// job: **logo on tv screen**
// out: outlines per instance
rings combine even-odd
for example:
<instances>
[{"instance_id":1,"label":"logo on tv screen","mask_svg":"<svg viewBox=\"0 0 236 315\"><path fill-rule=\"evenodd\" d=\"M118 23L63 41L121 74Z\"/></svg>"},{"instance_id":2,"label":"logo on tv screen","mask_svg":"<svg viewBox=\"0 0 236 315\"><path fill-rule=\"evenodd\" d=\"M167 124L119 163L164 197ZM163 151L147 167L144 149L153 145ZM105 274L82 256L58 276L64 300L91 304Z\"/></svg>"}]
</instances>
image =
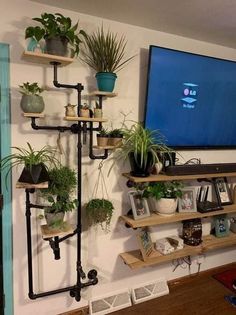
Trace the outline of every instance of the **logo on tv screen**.
<instances>
[{"instance_id":1,"label":"logo on tv screen","mask_svg":"<svg viewBox=\"0 0 236 315\"><path fill-rule=\"evenodd\" d=\"M183 108L192 109L194 109L196 105L197 99L197 89L198 85L197 84L189 83L183 83L183 96L185 96L181 98L181 100Z\"/></svg>"}]
</instances>

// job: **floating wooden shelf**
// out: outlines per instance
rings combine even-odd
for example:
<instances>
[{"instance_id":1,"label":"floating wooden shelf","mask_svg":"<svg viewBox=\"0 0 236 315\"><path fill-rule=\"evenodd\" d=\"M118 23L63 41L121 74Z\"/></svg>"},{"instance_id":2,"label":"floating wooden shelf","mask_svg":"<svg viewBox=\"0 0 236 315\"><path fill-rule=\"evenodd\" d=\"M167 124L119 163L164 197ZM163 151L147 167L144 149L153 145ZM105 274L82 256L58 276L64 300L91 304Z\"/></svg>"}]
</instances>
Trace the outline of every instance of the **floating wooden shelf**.
<instances>
[{"instance_id":1,"label":"floating wooden shelf","mask_svg":"<svg viewBox=\"0 0 236 315\"><path fill-rule=\"evenodd\" d=\"M110 145L106 146L100 146L94 145L96 146L92 146L96 149L99 149L104 150L105 149L109 150L113 150L117 148L116 146L108 146Z\"/></svg>"},{"instance_id":2,"label":"floating wooden shelf","mask_svg":"<svg viewBox=\"0 0 236 315\"><path fill-rule=\"evenodd\" d=\"M215 216L225 214L236 213L236 206L234 203L233 205L229 205L225 206L223 210L214 211L206 213L194 212L196 213L177 213L172 216L162 216L158 214L154 213L152 213L150 217L147 217L143 219L135 220L131 217L126 215L119 217L126 223L133 228L137 228L141 227L158 225L165 224L187 220L197 218L202 218Z\"/></svg>"},{"instance_id":3,"label":"floating wooden shelf","mask_svg":"<svg viewBox=\"0 0 236 315\"><path fill-rule=\"evenodd\" d=\"M141 252L140 250L136 250L120 254L120 256L127 265L132 269L136 269L166 262L183 257L188 256L193 256L201 254L208 251L227 247L231 246L236 245L236 234L230 232L230 236L218 238L212 235L210 235L203 237L203 241L201 245L197 246L191 246L185 245L183 249L179 250L167 255L163 255L157 251L154 251L148 259L144 262L142 258Z\"/></svg>"},{"instance_id":4,"label":"floating wooden shelf","mask_svg":"<svg viewBox=\"0 0 236 315\"><path fill-rule=\"evenodd\" d=\"M45 117L45 114L43 113L22 113L24 117L31 118L41 118Z\"/></svg>"},{"instance_id":5,"label":"floating wooden shelf","mask_svg":"<svg viewBox=\"0 0 236 315\"><path fill-rule=\"evenodd\" d=\"M118 96L117 95L117 93L109 92L100 91L96 90L97 91L94 91L88 94L90 96L102 96L110 98Z\"/></svg>"},{"instance_id":6,"label":"floating wooden shelf","mask_svg":"<svg viewBox=\"0 0 236 315\"><path fill-rule=\"evenodd\" d=\"M109 120L102 118L94 118L80 117L76 116L74 117L70 116L66 116L65 115L64 120L70 121L74 121L89 122L106 122Z\"/></svg>"},{"instance_id":7,"label":"floating wooden shelf","mask_svg":"<svg viewBox=\"0 0 236 315\"><path fill-rule=\"evenodd\" d=\"M53 229L49 227L47 226L49 225L41 225L41 231L43 239L54 238L52 237L60 236L62 237L73 233L74 231L74 229L72 225L68 222L64 222L64 224L63 228L59 229Z\"/></svg>"},{"instance_id":8,"label":"floating wooden shelf","mask_svg":"<svg viewBox=\"0 0 236 315\"><path fill-rule=\"evenodd\" d=\"M22 55L22 58L34 63L38 63L49 64L52 62L56 62L60 63L60 66L64 66L69 64L73 62L75 60L72 58L54 55L43 53L38 53L30 51L24 51Z\"/></svg>"},{"instance_id":9,"label":"floating wooden shelf","mask_svg":"<svg viewBox=\"0 0 236 315\"><path fill-rule=\"evenodd\" d=\"M43 182L38 184L34 184L19 182L16 183L16 188L19 189L39 189L48 188L48 182Z\"/></svg>"}]
</instances>

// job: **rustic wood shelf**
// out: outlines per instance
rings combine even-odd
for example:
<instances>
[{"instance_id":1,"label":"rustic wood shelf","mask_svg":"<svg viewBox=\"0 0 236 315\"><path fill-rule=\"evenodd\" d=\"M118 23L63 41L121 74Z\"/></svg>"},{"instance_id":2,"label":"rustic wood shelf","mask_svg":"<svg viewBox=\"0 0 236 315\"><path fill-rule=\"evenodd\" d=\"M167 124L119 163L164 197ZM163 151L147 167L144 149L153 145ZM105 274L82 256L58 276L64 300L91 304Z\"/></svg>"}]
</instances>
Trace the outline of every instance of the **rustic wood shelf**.
<instances>
[{"instance_id":1,"label":"rustic wood shelf","mask_svg":"<svg viewBox=\"0 0 236 315\"><path fill-rule=\"evenodd\" d=\"M70 116L66 116L65 115L64 120L69 121L74 121L89 122L106 122L109 120L102 118L91 118L85 117L73 116L75 117Z\"/></svg>"},{"instance_id":2,"label":"rustic wood shelf","mask_svg":"<svg viewBox=\"0 0 236 315\"><path fill-rule=\"evenodd\" d=\"M167 255L163 255L157 251L154 251L148 259L144 262L142 258L141 251L139 250L130 251L130 252L121 253L120 256L127 265L132 269L136 269L166 262L183 257L188 256L193 256L201 254L211 250L214 250L231 246L236 245L236 234L230 232L230 236L218 238L212 235L210 235L203 237L203 241L201 245L197 246L191 246L185 245L183 249L179 250Z\"/></svg>"},{"instance_id":3,"label":"rustic wood shelf","mask_svg":"<svg viewBox=\"0 0 236 315\"><path fill-rule=\"evenodd\" d=\"M154 213L152 213L150 217L147 217L143 219L135 220L132 217L124 215L119 218L124 221L126 223L133 228L137 228L141 227L157 225L165 224L187 220L197 218L203 218L215 216L225 214L236 213L236 204L232 204L234 205L230 205L224 206L223 210L214 211L206 213L194 212L196 213L180 213L176 212L174 215L170 216L162 216L158 214Z\"/></svg>"},{"instance_id":4,"label":"rustic wood shelf","mask_svg":"<svg viewBox=\"0 0 236 315\"><path fill-rule=\"evenodd\" d=\"M29 118L41 118L45 117L45 114L43 113L22 113L24 117Z\"/></svg>"},{"instance_id":5,"label":"rustic wood shelf","mask_svg":"<svg viewBox=\"0 0 236 315\"><path fill-rule=\"evenodd\" d=\"M60 66L65 66L73 62L75 60L72 58L54 55L43 53L38 53L30 51L24 51L22 55L22 58L34 63L38 63L49 64L52 62L56 62L60 63Z\"/></svg>"},{"instance_id":6,"label":"rustic wood shelf","mask_svg":"<svg viewBox=\"0 0 236 315\"><path fill-rule=\"evenodd\" d=\"M53 229L51 228L47 226L49 225L41 225L41 231L43 239L54 238L52 237L60 236L62 237L73 233L74 229L74 227L68 222L64 222L64 224L63 228L59 229Z\"/></svg>"},{"instance_id":7,"label":"rustic wood shelf","mask_svg":"<svg viewBox=\"0 0 236 315\"><path fill-rule=\"evenodd\" d=\"M19 189L39 189L48 188L48 182L43 182L38 184L34 184L19 182L16 183L16 188Z\"/></svg>"},{"instance_id":8,"label":"rustic wood shelf","mask_svg":"<svg viewBox=\"0 0 236 315\"><path fill-rule=\"evenodd\" d=\"M109 150L113 150L117 148L117 146L108 146L110 145L104 146L99 146L95 145L94 147L93 145L93 148L102 150L106 149Z\"/></svg>"},{"instance_id":9,"label":"rustic wood shelf","mask_svg":"<svg viewBox=\"0 0 236 315\"><path fill-rule=\"evenodd\" d=\"M94 91L88 94L90 96L103 96L109 98L116 97L117 95L117 93L109 92L100 91L96 90L97 91Z\"/></svg>"},{"instance_id":10,"label":"rustic wood shelf","mask_svg":"<svg viewBox=\"0 0 236 315\"><path fill-rule=\"evenodd\" d=\"M171 181L174 180L190 180L206 178L226 177L236 177L236 172L231 172L229 173L220 173L206 174L202 174L182 175L173 175L175 176L161 174L155 175L151 175L147 177L135 177L131 175L128 173L123 173L123 176L136 183L153 182Z\"/></svg>"}]
</instances>

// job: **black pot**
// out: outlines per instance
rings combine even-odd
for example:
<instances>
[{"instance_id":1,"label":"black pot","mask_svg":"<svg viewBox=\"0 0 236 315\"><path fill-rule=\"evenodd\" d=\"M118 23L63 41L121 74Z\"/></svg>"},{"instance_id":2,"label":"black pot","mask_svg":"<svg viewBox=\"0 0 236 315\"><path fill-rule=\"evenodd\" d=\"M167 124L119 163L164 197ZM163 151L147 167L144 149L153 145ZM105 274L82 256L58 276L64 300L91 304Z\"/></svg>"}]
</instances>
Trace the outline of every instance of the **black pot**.
<instances>
[{"instance_id":1,"label":"black pot","mask_svg":"<svg viewBox=\"0 0 236 315\"><path fill-rule=\"evenodd\" d=\"M68 48L67 50L68 44L68 39L65 37L56 36L56 37L49 38L45 38L46 47L46 53L54 55L62 56L66 56L68 53Z\"/></svg>"},{"instance_id":2,"label":"black pot","mask_svg":"<svg viewBox=\"0 0 236 315\"><path fill-rule=\"evenodd\" d=\"M140 167L140 163L136 163L139 162L141 160L139 156L137 156L137 162L134 156L134 154L133 152L129 154L129 158L131 169L130 175L137 177L147 177L150 175L153 164L153 160L152 155L151 153L148 153L147 161L146 166L142 167Z\"/></svg>"},{"instance_id":3,"label":"black pot","mask_svg":"<svg viewBox=\"0 0 236 315\"><path fill-rule=\"evenodd\" d=\"M32 165L32 168L26 167L25 166L18 181L20 182L34 184L38 184L44 182L49 181L49 176L44 164L40 164L36 165Z\"/></svg>"}]
</instances>

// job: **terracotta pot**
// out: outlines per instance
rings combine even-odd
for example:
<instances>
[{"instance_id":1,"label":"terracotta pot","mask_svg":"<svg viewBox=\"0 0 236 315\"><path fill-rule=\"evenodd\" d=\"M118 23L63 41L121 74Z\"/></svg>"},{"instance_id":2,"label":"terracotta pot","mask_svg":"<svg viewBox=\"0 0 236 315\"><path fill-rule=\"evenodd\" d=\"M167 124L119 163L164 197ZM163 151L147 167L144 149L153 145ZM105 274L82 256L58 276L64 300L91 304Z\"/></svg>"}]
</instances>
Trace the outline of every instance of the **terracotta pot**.
<instances>
[{"instance_id":1,"label":"terracotta pot","mask_svg":"<svg viewBox=\"0 0 236 315\"><path fill-rule=\"evenodd\" d=\"M97 135L97 145L103 147L108 145L108 136L102 136L98 134Z\"/></svg>"},{"instance_id":2,"label":"terracotta pot","mask_svg":"<svg viewBox=\"0 0 236 315\"><path fill-rule=\"evenodd\" d=\"M90 113L89 109L80 109L79 114L80 112L80 117L90 118L88 117L90 117Z\"/></svg>"}]
</instances>

